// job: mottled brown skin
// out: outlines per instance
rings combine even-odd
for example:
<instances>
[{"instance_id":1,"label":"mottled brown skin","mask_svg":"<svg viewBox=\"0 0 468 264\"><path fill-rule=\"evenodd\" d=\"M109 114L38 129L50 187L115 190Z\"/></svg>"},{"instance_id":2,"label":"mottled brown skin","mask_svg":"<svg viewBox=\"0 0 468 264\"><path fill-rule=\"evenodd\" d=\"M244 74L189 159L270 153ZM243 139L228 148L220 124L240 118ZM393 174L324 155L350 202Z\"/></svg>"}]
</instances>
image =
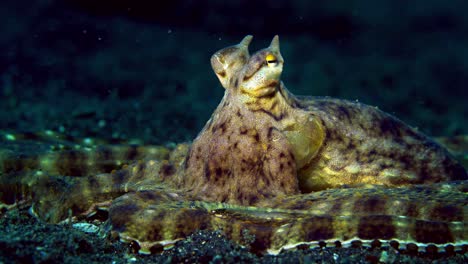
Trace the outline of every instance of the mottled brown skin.
<instances>
[{"instance_id":1,"label":"mottled brown skin","mask_svg":"<svg viewBox=\"0 0 468 264\"><path fill-rule=\"evenodd\" d=\"M399 186L411 184L431 183L467 179L466 171L446 150L424 135L392 116L373 107L355 102L329 98L310 98L306 100L300 100L300 107L305 108L318 118L325 129L326 135L320 151L311 163L300 170L299 175L301 184L306 191L327 188L366 183L390 186Z\"/></svg>"},{"instance_id":2,"label":"mottled brown skin","mask_svg":"<svg viewBox=\"0 0 468 264\"><path fill-rule=\"evenodd\" d=\"M373 107L355 102L328 98L297 98L289 92L280 80L283 62L276 39L269 48L258 52L249 59L242 70L237 65L231 72L227 61L227 68L219 78L223 84L227 78L230 82L223 99L210 120L194 141L185 165L186 169L181 187L187 183L195 194L203 193L205 199L253 206L265 198L302 192L307 192L359 184L378 184L393 186L467 179L467 175L463 167L449 155L447 151L422 134L392 116ZM279 62L273 67L268 65L265 59L271 53ZM247 52L245 48L245 55L237 50L234 54L244 59ZM213 56L218 57L227 52L223 50ZM232 47L227 49L232 52Z\"/></svg>"},{"instance_id":3,"label":"mottled brown skin","mask_svg":"<svg viewBox=\"0 0 468 264\"><path fill-rule=\"evenodd\" d=\"M289 92L280 79L283 63L277 36L270 46L250 56L247 49L252 37L248 35L240 44L220 50L211 59L212 66L226 92L219 106L192 144L180 144L171 150L163 148L130 148L127 152L101 147L91 152L71 150L48 155L43 159L32 157L17 158L22 149L10 147L1 152L0 199L4 202L20 197L32 199L32 210L39 218L52 222L58 222L70 216L88 215L98 207L108 208L110 225L123 241L137 241L143 253L149 253L154 245L170 245L199 229L220 230L228 237L250 247L254 251L276 253L280 250L304 243L315 245L320 242L333 243L338 240L345 245L356 238L364 242L397 240L405 244L466 245L467 233L464 227L467 221L468 184L466 171L445 149L406 124L374 107L339 99L296 97ZM132 157L141 161L117 171L109 172ZM245 236L247 230L253 237Z\"/></svg>"},{"instance_id":4,"label":"mottled brown skin","mask_svg":"<svg viewBox=\"0 0 468 264\"><path fill-rule=\"evenodd\" d=\"M185 191L176 195L170 212L147 208L136 193L116 200L110 212L113 223L113 216L119 214L120 208L133 208L135 219L144 219L149 211L155 221L147 221L122 219L126 226L120 233L128 240L149 241L169 241L175 237L160 235L165 233L177 237L183 237L188 233L166 225L161 229L159 218L168 223L174 220L173 208L183 209L183 214L192 215L188 230L205 229L221 229L232 239L243 241L242 230L250 230L257 238L250 244L260 251L269 249L273 252L283 247L307 241L350 240L354 238L410 241L442 244L466 240L466 234L463 228L466 211L466 195L461 186L448 184L450 196L428 184L461 180L466 184L467 174L463 167L444 149L423 135L392 116L372 107L349 101L327 98L297 98L288 91L280 80L283 61L276 36L269 48L259 51L249 58L247 46L252 38L248 36L238 45L217 52L211 59L213 68L226 92L220 104L193 143L184 162L170 180L175 184L175 189ZM127 230L164 230L149 237L143 232L128 232ZM338 188L344 186L358 188L336 191L322 191L329 188ZM426 191L425 205L413 200L421 199L420 190ZM181 201L204 201L193 206L183 206ZM374 184L372 189L359 188L366 184ZM401 189L387 189L387 187L409 186ZM147 249L152 243L143 243ZM170 230L181 233L175 235Z\"/></svg>"}]
</instances>

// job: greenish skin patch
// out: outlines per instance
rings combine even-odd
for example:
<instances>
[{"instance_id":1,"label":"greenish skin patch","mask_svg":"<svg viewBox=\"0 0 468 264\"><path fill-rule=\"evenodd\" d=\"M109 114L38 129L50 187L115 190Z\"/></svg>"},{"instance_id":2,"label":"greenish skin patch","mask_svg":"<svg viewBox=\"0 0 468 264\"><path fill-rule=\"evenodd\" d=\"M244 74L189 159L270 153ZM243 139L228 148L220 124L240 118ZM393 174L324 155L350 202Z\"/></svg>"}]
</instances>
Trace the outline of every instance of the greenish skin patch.
<instances>
[{"instance_id":1,"label":"greenish skin patch","mask_svg":"<svg viewBox=\"0 0 468 264\"><path fill-rule=\"evenodd\" d=\"M467 174L464 168L442 147L396 118L373 107L355 102L330 98L296 97L287 90L280 78L284 62L279 49L279 39L275 37L269 47L250 55L247 48L253 37L247 36L237 45L220 50L211 57L211 64L225 91L224 97L208 122L192 144L179 144L173 149L159 147L118 150L103 146L89 151L59 151L44 158L12 158L19 150L3 150L0 187L4 194L0 198L4 201L12 197L31 198L33 211L39 218L52 222L59 222L70 215L78 216L92 212L98 205L109 209L109 223L122 240L139 242L141 253L148 253L156 245L170 245L199 229L220 230L228 237L251 247L253 251L274 253L301 243L310 243L359 240L397 240L405 242L444 245L466 245ZM132 158L140 161L123 169L109 172ZM254 236L246 240L246 232Z\"/></svg>"}]
</instances>

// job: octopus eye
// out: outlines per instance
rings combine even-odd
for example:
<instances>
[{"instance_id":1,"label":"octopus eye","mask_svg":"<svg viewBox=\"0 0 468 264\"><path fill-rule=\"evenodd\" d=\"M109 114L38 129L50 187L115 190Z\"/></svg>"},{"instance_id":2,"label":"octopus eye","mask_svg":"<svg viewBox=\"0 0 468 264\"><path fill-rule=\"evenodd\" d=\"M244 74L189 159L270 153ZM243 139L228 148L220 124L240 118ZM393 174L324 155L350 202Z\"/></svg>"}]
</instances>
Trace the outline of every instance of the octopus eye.
<instances>
[{"instance_id":1,"label":"octopus eye","mask_svg":"<svg viewBox=\"0 0 468 264\"><path fill-rule=\"evenodd\" d=\"M274 67L274 66L278 65L278 61L276 56L272 54L268 54L265 59L268 66L270 67Z\"/></svg>"}]
</instances>

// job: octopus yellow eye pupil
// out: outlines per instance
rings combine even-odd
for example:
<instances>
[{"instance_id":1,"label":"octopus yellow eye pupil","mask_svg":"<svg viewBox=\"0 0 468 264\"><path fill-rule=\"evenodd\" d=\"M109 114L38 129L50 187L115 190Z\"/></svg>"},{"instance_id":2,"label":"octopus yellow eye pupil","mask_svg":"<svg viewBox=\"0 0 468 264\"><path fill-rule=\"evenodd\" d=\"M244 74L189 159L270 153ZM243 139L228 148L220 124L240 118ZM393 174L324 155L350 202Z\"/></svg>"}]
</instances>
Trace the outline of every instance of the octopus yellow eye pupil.
<instances>
[{"instance_id":1,"label":"octopus yellow eye pupil","mask_svg":"<svg viewBox=\"0 0 468 264\"><path fill-rule=\"evenodd\" d=\"M275 55L271 54L268 54L265 59L268 64L274 63L273 64L277 63L277 59Z\"/></svg>"}]
</instances>

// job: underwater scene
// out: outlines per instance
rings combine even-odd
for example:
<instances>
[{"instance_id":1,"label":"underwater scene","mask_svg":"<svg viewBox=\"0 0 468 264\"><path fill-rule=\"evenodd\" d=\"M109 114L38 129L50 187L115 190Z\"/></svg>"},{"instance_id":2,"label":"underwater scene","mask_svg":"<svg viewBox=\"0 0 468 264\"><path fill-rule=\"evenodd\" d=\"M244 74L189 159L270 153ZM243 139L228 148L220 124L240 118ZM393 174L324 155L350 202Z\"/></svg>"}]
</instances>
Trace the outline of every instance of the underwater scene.
<instances>
[{"instance_id":1,"label":"underwater scene","mask_svg":"<svg viewBox=\"0 0 468 264\"><path fill-rule=\"evenodd\" d=\"M468 121L468 22L466 1L413 0L283 1L189 1L55 0L7 1L0 3L1 30L0 89L0 263L468 263Z\"/></svg>"}]
</instances>

